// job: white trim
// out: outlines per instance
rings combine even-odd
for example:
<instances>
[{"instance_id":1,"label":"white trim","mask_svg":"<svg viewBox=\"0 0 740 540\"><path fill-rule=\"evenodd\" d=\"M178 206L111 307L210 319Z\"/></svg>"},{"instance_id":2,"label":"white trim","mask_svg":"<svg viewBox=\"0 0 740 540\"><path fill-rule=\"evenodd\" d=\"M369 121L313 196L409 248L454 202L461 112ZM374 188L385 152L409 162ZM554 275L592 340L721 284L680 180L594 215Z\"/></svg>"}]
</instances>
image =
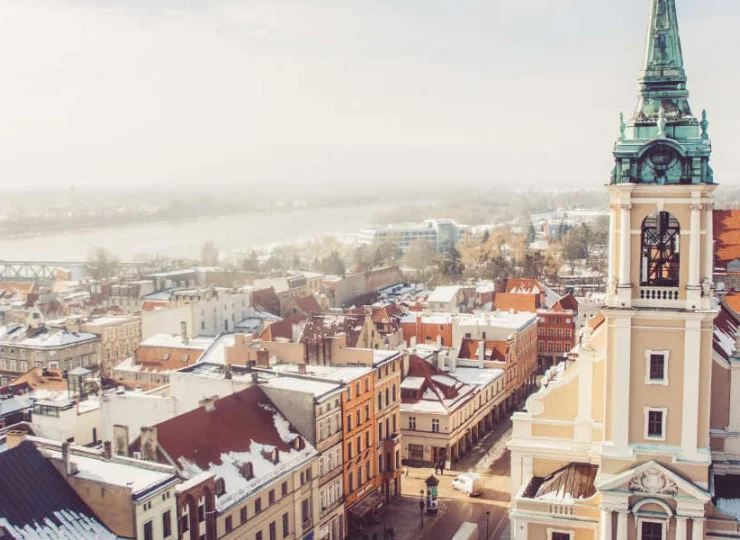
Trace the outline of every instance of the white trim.
<instances>
[{"instance_id":1,"label":"white trim","mask_svg":"<svg viewBox=\"0 0 740 540\"><path fill-rule=\"evenodd\" d=\"M667 422L668 408L662 407L654 407L644 406L644 437L646 441L666 441ZM649 435L649 412L662 412L662 436Z\"/></svg>"},{"instance_id":2,"label":"white trim","mask_svg":"<svg viewBox=\"0 0 740 540\"><path fill-rule=\"evenodd\" d=\"M646 367L645 376L645 385L660 385L667 386L669 385L668 372L668 364L670 356L670 352L667 350L655 350L647 349L645 352L645 362L646 360L645 369ZM651 369L651 355L663 355L663 375L661 379L650 379Z\"/></svg>"},{"instance_id":3,"label":"white trim","mask_svg":"<svg viewBox=\"0 0 740 540\"><path fill-rule=\"evenodd\" d=\"M548 527L546 530L548 540L552 540L552 537L553 533L563 534L567 534L569 536L570 540L573 540L574 533L572 530L556 529Z\"/></svg>"}]
</instances>

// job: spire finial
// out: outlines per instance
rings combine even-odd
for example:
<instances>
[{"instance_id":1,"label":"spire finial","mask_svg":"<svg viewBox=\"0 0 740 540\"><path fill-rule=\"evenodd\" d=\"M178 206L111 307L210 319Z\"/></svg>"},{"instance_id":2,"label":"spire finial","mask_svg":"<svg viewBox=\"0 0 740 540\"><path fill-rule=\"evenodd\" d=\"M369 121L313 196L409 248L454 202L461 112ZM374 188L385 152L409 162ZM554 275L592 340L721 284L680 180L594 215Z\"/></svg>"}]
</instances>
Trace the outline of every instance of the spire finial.
<instances>
[{"instance_id":1,"label":"spire finial","mask_svg":"<svg viewBox=\"0 0 740 540\"><path fill-rule=\"evenodd\" d=\"M692 125L696 125L696 120L692 115L688 101L689 94L686 88L686 76L675 4L675 0L651 0L651 9L646 43L644 64L639 81L639 103L630 125L637 123L654 123L662 106L665 116L673 122L687 121Z\"/></svg>"}]
</instances>

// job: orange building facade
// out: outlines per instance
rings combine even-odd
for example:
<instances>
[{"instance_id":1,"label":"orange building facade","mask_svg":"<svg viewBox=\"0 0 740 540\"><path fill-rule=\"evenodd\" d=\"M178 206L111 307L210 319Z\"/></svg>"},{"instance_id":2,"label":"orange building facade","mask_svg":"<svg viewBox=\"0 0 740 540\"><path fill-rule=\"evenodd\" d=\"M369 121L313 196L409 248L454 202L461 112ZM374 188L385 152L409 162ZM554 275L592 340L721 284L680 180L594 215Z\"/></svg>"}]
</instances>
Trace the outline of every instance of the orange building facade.
<instances>
[{"instance_id":1,"label":"orange building facade","mask_svg":"<svg viewBox=\"0 0 740 540\"><path fill-rule=\"evenodd\" d=\"M403 356L399 353L388 355L387 359L376 363L374 371L374 399L376 446L376 461L377 473L375 479L375 484L386 503L401 492L400 478L401 470L401 439L400 394L403 366Z\"/></svg>"}]
</instances>

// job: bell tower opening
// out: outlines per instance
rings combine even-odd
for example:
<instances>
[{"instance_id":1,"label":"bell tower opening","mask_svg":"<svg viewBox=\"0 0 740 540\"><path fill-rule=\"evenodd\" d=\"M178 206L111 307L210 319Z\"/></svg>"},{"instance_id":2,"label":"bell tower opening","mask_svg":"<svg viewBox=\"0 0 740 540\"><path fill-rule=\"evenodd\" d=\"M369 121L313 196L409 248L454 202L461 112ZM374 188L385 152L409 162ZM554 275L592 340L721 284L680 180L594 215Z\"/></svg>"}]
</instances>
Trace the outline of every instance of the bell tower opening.
<instances>
[{"instance_id":1,"label":"bell tower opening","mask_svg":"<svg viewBox=\"0 0 740 540\"><path fill-rule=\"evenodd\" d=\"M680 271L680 225L677 219L670 213L663 211L658 211L646 217L643 222L641 232L641 285L656 287L678 287Z\"/></svg>"}]
</instances>

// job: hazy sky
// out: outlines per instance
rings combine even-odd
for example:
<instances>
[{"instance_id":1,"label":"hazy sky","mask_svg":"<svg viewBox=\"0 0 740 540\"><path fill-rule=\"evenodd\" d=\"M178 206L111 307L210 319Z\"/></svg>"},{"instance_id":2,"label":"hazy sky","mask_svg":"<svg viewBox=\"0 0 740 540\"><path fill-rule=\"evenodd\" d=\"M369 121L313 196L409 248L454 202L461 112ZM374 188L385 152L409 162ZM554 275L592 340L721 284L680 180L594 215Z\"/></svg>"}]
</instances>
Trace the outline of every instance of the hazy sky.
<instances>
[{"instance_id":1,"label":"hazy sky","mask_svg":"<svg viewBox=\"0 0 740 540\"><path fill-rule=\"evenodd\" d=\"M601 185L608 181L619 111L633 112L650 0L68 0L0 1L0 104L0 177L4 186L43 187L185 184L311 184L325 190L370 181L382 188L401 182L412 184L470 181L511 186ZM740 78L740 3L736 0L677 0L694 114L707 107L715 151L715 176L720 183L736 183L739 166L732 155L740 145L740 111L736 104Z\"/></svg>"}]
</instances>

